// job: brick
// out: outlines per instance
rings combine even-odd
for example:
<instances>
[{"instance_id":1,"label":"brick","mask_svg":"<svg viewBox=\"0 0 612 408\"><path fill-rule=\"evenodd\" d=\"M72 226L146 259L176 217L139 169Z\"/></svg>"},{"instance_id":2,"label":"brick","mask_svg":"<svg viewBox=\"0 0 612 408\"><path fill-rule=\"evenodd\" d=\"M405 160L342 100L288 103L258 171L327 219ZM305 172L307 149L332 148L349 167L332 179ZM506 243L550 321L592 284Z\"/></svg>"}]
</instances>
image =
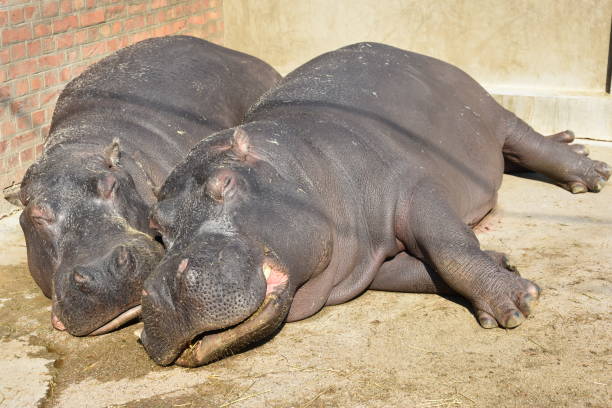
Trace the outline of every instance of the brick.
<instances>
[{"instance_id":1,"label":"brick","mask_svg":"<svg viewBox=\"0 0 612 408\"><path fill-rule=\"evenodd\" d=\"M111 28L111 34L115 35L121 32L122 30L122 22L113 22Z\"/></svg>"},{"instance_id":2,"label":"brick","mask_svg":"<svg viewBox=\"0 0 612 408\"><path fill-rule=\"evenodd\" d=\"M94 11L82 14L80 17L80 26L83 27L92 25L100 23L105 21L105 15L103 9L99 9Z\"/></svg>"},{"instance_id":3,"label":"brick","mask_svg":"<svg viewBox=\"0 0 612 408\"><path fill-rule=\"evenodd\" d=\"M51 102L54 103L59 95L60 91L61 90L52 90L45 92L41 93L40 100L40 105L42 106L47 104Z\"/></svg>"},{"instance_id":4,"label":"brick","mask_svg":"<svg viewBox=\"0 0 612 408\"><path fill-rule=\"evenodd\" d=\"M50 125L46 125L41 128L41 135L44 139L49 133L50 129Z\"/></svg>"},{"instance_id":5,"label":"brick","mask_svg":"<svg viewBox=\"0 0 612 408\"><path fill-rule=\"evenodd\" d=\"M124 25L124 29L127 31L131 31L135 29L141 28L145 26L145 20L144 16L139 16L132 18L125 21Z\"/></svg>"},{"instance_id":6,"label":"brick","mask_svg":"<svg viewBox=\"0 0 612 408\"><path fill-rule=\"evenodd\" d=\"M111 20L120 17L123 13L124 15L125 7L124 5L117 5L113 6L107 7L105 14L105 20Z\"/></svg>"},{"instance_id":7,"label":"brick","mask_svg":"<svg viewBox=\"0 0 612 408\"><path fill-rule=\"evenodd\" d=\"M56 70L51 70L53 71L49 71L44 74L44 79L45 87L48 88L58 84L60 80L59 78L58 71Z\"/></svg>"},{"instance_id":8,"label":"brick","mask_svg":"<svg viewBox=\"0 0 612 408\"><path fill-rule=\"evenodd\" d=\"M30 91L36 91L41 89L44 85L44 79L43 75L34 75L36 76L31 76L29 77L30 83Z\"/></svg>"},{"instance_id":9,"label":"brick","mask_svg":"<svg viewBox=\"0 0 612 408\"><path fill-rule=\"evenodd\" d=\"M10 168L14 168L18 166L19 164L19 155L16 154L8 158L8 167Z\"/></svg>"},{"instance_id":10,"label":"brick","mask_svg":"<svg viewBox=\"0 0 612 408\"><path fill-rule=\"evenodd\" d=\"M18 9L14 9L9 12L10 18L10 22L13 26L14 25L24 22L24 12L23 8L16 8Z\"/></svg>"},{"instance_id":11,"label":"brick","mask_svg":"<svg viewBox=\"0 0 612 408\"><path fill-rule=\"evenodd\" d=\"M2 155L7 149L8 145L8 141L4 140L6 141L0 141L0 155Z\"/></svg>"},{"instance_id":12,"label":"brick","mask_svg":"<svg viewBox=\"0 0 612 408\"><path fill-rule=\"evenodd\" d=\"M96 3L96 0L87 0L87 8L91 8L95 7Z\"/></svg>"},{"instance_id":13,"label":"brick","mask_svg":"<svg viewBox=\"0 0 612 408\"><path fill-rule=\"evenodd\" d=\"M39 107L39 94L34 94L21 98L15 99L11 102L10 106L11 110L14 114L20 113L29 112Z\"/></svg>"},{"instance_id":14,"label":"brick","mask_svg":"<svg viewBox=\"0 0 612 408\"><path fill-rule=\"evenodd\" d=\"M57 1L47 1L42 3L42 13L43 17L53 17L58 15L59 7L59 2Z\"/></svg>"},{"instance_id":15,"label":"brick","mask_svg":"<svg viewBox=\"0 0 612 408\"><path fill-rule=\"evenodd\" d=\"M2 30L2 40L4 45L28 40L32 39L32 29L30 25L21 26L16 28L10 28Z\"/></svg>"},{"instance_id":16,"label":"brick","mask_svg":"<svg viewBox=\"0 0 612 408\"><path fill-rule=\"evenodd\" d=\"M22 163L33 161L34 159L35 150L33 146L21 152L20 153L20 159Z\"/></svg>"},{"instance_id":17,"label":"brick","mask_svg":"<svg viewBox=\"0 0 612 408\"><path fill-rule=\"evenodd\" d=\"M0 10L0 26L5 26L8 22L8 11L4 11Z\"/></svg>"},{"instance_id":18,"label":"brick","mask_svg":"<svg viewBox=\"0 0 612 408\"><path fill-rule=\"evenodd\" d=\"M34 37L39 38L39 37L43 37L51 34L52 30L52 27L50 23L43 23L41 24L36 24L34 27Z\"/></svg>"},{"instance_id":19,"label":"brick","mask_svg":"<svg viewBox=\"0 0 612 408\"><path fill-rule=\"evenodd\" d=\"M5 65L6 63L7 65L10 60L10 55L9 48L7 47L3 49L0 49L0 64Z\"/></svg>"},{"instance_id":20,"label":"brick","mask_svg":"<svg viewBox=\"0 0 612 408\"><path fill-rule=\"evenodd\" d=\"M19 43L10 47L11 61L15 61L24 58L26 55L26 48L25 43Z\"/></svg>"},{"instance_id":21,"label":"brick","mask_svg":"<svg viewBox=\"0 0 612 408\"><path fill-rule=\"evenodd\" d=\"M70 15L54 21L53 24L53 33L57 33L64 32L71 28L76 28L78 25L78 19L76 15Z\"/></svg>"},{"instance_id":22,"label":"brick","mask_svg":"<svg viewBox=\"0 0 612 408\"><path fill-rule=\"evenodd\" d=\"M36 126L40 126L45 123L45 111L43 110L39 110L35 112L34 111L31 115L32 121L33 126L38 127Z\"/></svg>"},{"instance_id":23,"label":"brick","mask_svg":"<svg viewBox=\"0 0 612 408\"><path fill-rule=\"evenodd\" d=\"M104 42L98 42L100 43L95 43L91 45L86 46L82 46L81 50L83 58L89 58L101 55L107 52L106 43Z\"/></svg>"},{"instance_id":24,"label":"brick","mask_svg":"<svg viewBox=\"0 0 612 408\"><path fill-rule=\"evenodd\" d=\"M23 61L14 63L9 66L8 75L11 79L17 78L26 75L31 74L36 72L37 68L36 60L27 60Z\"/></svg>"},{"instance_id":25,"label":"brick","mask_svg":"<svg viewBox=\"0 0 612 408\"><path fill-rule=\"evenodd\" d=\"M72 11L72 1L70 0L61 0L60 3L60 9L61 13L66 14L71 13Z\"/></svg>"},{"instance_id":26,"label":"brick","mask_svg":"<svg viewBox=\"0 0 612 408\"><path fill-rule=\"evenodd\" d=\"M25 78L15 82L15 89L14 96L18 97L27 94L29 91L29 82L27 78Z\"/></svg>"},{"instance_id":27,"label":"brick","mask_svg":"<svg viewBox=\"0 0 612 408\"><path fill-rule=\"evenodd\" d=\"M10 87L7 85L0 87L0 101L4 101L6 98L7 100L10 95Z\"/></svg>"},{"instance_id":28,"label":"brick","mask_svg":"<svg viewBox=\"0 0 612 408\"><path fill-rule=\"evenodd\" d=\"M215 10L211 10L206 12L206 18L209 20L214 20L219 19L219 12Z\"/></svg>"},{"instance_id":29,"label":"brick","mask_svg":"<svg viewBox=\"0 0 612 408\"><path fill-rule=\"evenodd\" d=\"M39 67L41 70L45 70L51 68L57 67L63 64L64 60L64 54L59 54L49 55L43 56L38 58Z\"/></svg>"},{"instance_id":30,"label":"brick","mask_svg":"<svg viewBox=\"0 0 612 408\"><path fill-rule=\"evenodd\" d=\"M144 12L146 9L146 2L142 2L139 4L128 5L128 15L133 15L135 14Z\"/></svg>"},{"instance_id":31,"label":"brick","mask_svg":"<svg viewBox=\"0 0 612 408\"><path fill-rule=\"evenodd\" d=\"M90 42L97 40L99 36L99 30L98 26L92 26L94 27L87 28L87 33L88 37L87 41Z\"/></svg>"},{"instance_id":32,"label":"brick","mask_svg":"<svg viewBox=\"0 0 612 408\"><path fill-rule=\"evenodd\" d=\"M73 10L79 10L85 7L85 0L73 0L72 6Z\"/></svg>"},{"instance_id":33,"label":"brick","mask_svg":"<svg viewBox=\"0 0 612 408\"><path fill-rule=\"evenodd\" d=\"M59 77L60 81L65 82L66 82L72 79L73 77L72 72L72 68L70 67L65 67L60 70Z\"/></svg>"},{"instance_id":34,"label":"brick","mask_svg":"<svg viewBox=\"0 0 612 408\"><path fill-rule=\"evenodd\" d=\"M72 72L73 77L77 77L78 76L85 71L88 67L87 63L82 65L73 67Z\"/></svg>"},{"instance_id":35,"label":"brick","mask_svg":"<svg viewBox=\"0 0 612 408\"><path fill-rule=\"evenodd\" d=\"M24 8L24 18L25 20L29 20L33 18L36 13L37 9L37 7L35 6L29 6Z\"/></svg>"},{"instance_id":36,"label":"brick","mask_svg":"<svg viewBox=\"0 0 612 408\"><path fill-rule=\"evenodd\" d=\"M73 63L79 60L79 55L78 48L77 50L69 51L66 54L66 63L69 64Z\"/></svg>"},{"instance_id":37,"label":"brick","mask_svg":"<svg viewBox=\"0 0 612 408\"><path fill-rule=\"evenodd\" d=\"M154 1L150 2L151 6L152 9L156 9L158 8L165 7L167 4L167 0L152 0Z\"/></svg>"},{"instance_id":38,"label":"brick","mask_svg":"<svg viewBox=\"0 0 612 408\"><path fill-rule=\"evenodd\" d=\"M81 30L74 33L74 42L77 44L81 44L87 42L88 38L88 31L86 30Z\"/></svg>"},{"instance_id":39,"label":"brick","mask_svg":"<svg viewBox=\"0 0 612 408\"><path fill-rule=\"evenodd\" d=\"M57 49L69 48L73 46L74 40L74 34L70 32L62 35L57 36L56 39L56 43Z\"/></svg>"},{"instance_id":40,"label":"brick","mask_svg":"<svg viewBox=\"0 0 612 408\"><path fill-rule=\"evenodd\" d=\"M25 116L20 116L16 117L17 130L20 131L27 130L31 128L31 122L30 115L23 115ZM12 139L11 144L11 148L16 151L16 146L12 145L15 144L13 143L19 140L19 137L17 138Z\"/></svg>"},{"instance_id":41,"label":"brick","mask_svg":"<svg viewBox=\"0 0 612 408\"><path fill-rule=\"evenodd\" d=\"M205 24L206 20L206 17L203 15L196 15L198 16L193 16L189 17L188 22L191 24L201 25Z\"/></svg>"},{"instance_id":42,"label":"brick","mask_svg":"<svg viewBox=\"0 0 612 408\"><path fill-rule=\"evenodd\" d=\"M42 156L44 149L44 148L43 144L39 144L35 146L35 155L37 159ZM41 134L40 137L44 138L46 135Z\"/></svg>"},{"instance_id":43,"label":"brick","mask_svg":"<svg viewBox=\"0 0 612 408\"><path fill-rule=\"evenodd\" d=\"M7 70L3 69L1 69L0 72L0 83L4 83L7 79Z\"/></svg>"},{"instance_id":44,"label":"brick","mask_svg":"<svg viewBox=\"0 0 612 408\"><path fill-rule=\"evenodd\" d=\"M39 40L34 40L30 42L28 42L26 47L27 49L27 53L28 57L31 57L40 55L41 51L41 41Z\"/></svg>"},{"instance_id":45,"label":"brick","mask_svg":"<svg viewBox=\"0 0 612 408\"><path fill-rule=\"evenodd\" d=\"M16 129L14 121L10 120L5 120L0 126L0 136L6 138L16 133Z\"/></svg>"},{"instance_id":46,"label":"brick","mask_svg":"<svg viewBox=\"0 0 612 408\"><path fill-rule=\"evenodd\" d=\"M113 52L117 50L121 47L121 42L119 38L114 38L112 39L107 41L106 44L106 48L108 52Z\"/></svg>"},{"instance_id":47,"label":"brick","mask_svg":"<svg viewBox=\"0 0 612 408\"><path fill-rule=\"evenodd\" d=\"M50 38L45 38L41 39L41 45L42 51L43 53L47 53L55 50L55 39L52 37L48 37Z\"/></svg>"}]
</instances>

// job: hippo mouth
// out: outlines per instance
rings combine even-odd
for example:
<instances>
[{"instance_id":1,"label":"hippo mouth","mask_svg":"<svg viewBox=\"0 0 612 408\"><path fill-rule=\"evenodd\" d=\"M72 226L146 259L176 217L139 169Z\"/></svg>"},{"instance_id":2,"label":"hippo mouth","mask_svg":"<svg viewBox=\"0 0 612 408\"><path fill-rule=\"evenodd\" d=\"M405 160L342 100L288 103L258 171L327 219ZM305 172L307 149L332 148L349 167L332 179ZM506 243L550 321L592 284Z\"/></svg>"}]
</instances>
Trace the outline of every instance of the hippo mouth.
<instances>
[{"instance_id":1,"label":"hippo mouth","mask_svg":"<svg viewBox=\"0 0 612 408\"><path fill-rule=\"evenodd\" d=\"M138 304L121 313L103 325L84 336L96 336L112 332L125 324L137 318L141 315L141 305ZM54 328L61 331L65 331L66 328L59 318L54 313L52 316L52 324Z\"/></svg>"},{"instance_id":2,"label":"hippo mouth","mask_svg":"<svg viewBox=\"0 0 612 408\"><path fill-rule=\"evenodd\" d=\"M254 313L242 322L228 328L202 333L194 338L191 343L179 356L175 361L177 365L187 367L196 367L210 363L241 351L256 342L264 339L274 333L277 328L281 325L288 313L292 300L288 288L288 275L275 265L266 263L263 267L267 285L266 294L262 303Z\"/></svg>"},{"instance_id":3,"label":"hippo mouth","mask_svg":"<svg viewBox=\"0 0 612 408\"><path fill-rule=\"evenodd\" d=\"M88 336L95 336L105 334L115 330L127 323L137 318L141 315L141 305L139 304L123 312L102 326L88 334Z\"/></svg>"}]
</instances>

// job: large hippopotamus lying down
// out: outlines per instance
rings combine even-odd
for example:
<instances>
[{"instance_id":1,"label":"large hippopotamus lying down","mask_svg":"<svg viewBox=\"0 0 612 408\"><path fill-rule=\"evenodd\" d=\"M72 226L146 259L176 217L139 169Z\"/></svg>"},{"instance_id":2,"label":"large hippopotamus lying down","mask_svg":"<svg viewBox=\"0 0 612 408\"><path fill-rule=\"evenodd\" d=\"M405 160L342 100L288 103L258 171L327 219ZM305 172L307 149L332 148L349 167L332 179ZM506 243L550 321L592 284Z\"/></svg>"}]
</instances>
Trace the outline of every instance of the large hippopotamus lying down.
<instances>
[{"instance_id":1,"label":"large hippopotamus lying down","mask_svg":"<svg viewBox=\"0 0 612 408\"><path fill-rule=\"evenodd\" d=\"M97 63L67 85L58 99L43 156L28 169L21 186L20 199L26 207L20 219L26 241L29 268L32 276L45 295L52 298L52 322L55 327L75 335L102 334L138 316L143 281L162 257L163 249L149 225L149 209L155 202L154 190L160 186L172 169L202 137L240 123L249 106L281 77L267 64L253 57L221 47L195 37L175 36L146 40L121 50Z\"/></svg>"},{"instance_id":2,"label":"large hippopotamus lying down","mask_svg":"<svg viewBox=\"0 0 612 408\"><path fill-rule=\"evenodd\" d=\"M284 321L295 321L311 316L324 306L346 302L368 289L436 293L451 291L469 300L482 327L517 327L532 313L541 289L508 268L501 254L482 251L471 227L493 208L506 161L543 174L574 193L600 190L611 173L607 164L587 158L583 146L567 145L574 139L570 131L544 138L498 103L466 73L442 61L380 44L361 43L327 53L299 67L266 93L249 111L246 124L208 136L173 171L160 190L151 218L160 228L169 249L145 283L142 301L143 331L140 338L147 352L158 364L201 365L234 353L273 334Z\"/></svg>"}]
</instances>

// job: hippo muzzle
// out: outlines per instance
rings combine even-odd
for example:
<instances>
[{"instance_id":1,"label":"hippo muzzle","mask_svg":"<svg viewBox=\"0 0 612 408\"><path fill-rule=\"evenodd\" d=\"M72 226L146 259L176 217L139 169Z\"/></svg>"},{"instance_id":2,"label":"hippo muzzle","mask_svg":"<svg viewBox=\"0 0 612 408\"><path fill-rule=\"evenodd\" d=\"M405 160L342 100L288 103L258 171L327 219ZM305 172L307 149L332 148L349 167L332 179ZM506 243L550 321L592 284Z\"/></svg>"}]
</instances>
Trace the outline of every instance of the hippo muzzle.
<instances>
[{"instance_id":1,"label":"hippo muzzle","mask_svg":"<svg viewBox=\"0 0 612 408\"><path fill-rule=\"evenodd\" d=\"M181 251L171 251L146 281L142 299L142 316L145 326L141 336L141 341L151 358L162 366L174 363L184 366L199 366L236 352L273 331L282 323L289 309L290 301L288 286L288 276L280 262L265 255L261 246L242 237L211 234L198 237L197 243Z\"/></svg>"},{"instance_id":2,"label":"hippo muzzle","mask_svg":"<svg viewBox=\"0 0 612 408\"><path fill-rule=\"evenodd\" d=\"M101 248L100 254L96 256L89 252L86 259L81 259L61 265L55 276L52 312L52 324L56 329L65 330L75 336L98 335L110 332L140 315L140 294L145 279L161 258L163 250L160 244L143 233L129 233L112 244L111 249Z\"/></svg>"}]
</instances>

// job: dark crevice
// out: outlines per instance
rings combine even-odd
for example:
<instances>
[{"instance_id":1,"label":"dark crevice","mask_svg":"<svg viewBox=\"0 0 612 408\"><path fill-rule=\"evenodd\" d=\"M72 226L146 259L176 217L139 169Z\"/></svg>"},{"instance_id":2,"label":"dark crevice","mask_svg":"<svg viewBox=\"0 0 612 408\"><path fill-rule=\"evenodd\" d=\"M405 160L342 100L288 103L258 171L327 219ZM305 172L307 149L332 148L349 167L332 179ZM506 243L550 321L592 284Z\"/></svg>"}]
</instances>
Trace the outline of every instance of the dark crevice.
<instances>
[{"instance_id":1,"label":"dark crevice","mask_svg":"<svg viewBox=\"0 0 612 408\"><path fill-rule=\"evenodd\" d=\"M609 44L608 59L606 77L606 93L610 94L611 93L612 71L612 20L611 18L610 31Z\"/></svg>"}]
</instances>

